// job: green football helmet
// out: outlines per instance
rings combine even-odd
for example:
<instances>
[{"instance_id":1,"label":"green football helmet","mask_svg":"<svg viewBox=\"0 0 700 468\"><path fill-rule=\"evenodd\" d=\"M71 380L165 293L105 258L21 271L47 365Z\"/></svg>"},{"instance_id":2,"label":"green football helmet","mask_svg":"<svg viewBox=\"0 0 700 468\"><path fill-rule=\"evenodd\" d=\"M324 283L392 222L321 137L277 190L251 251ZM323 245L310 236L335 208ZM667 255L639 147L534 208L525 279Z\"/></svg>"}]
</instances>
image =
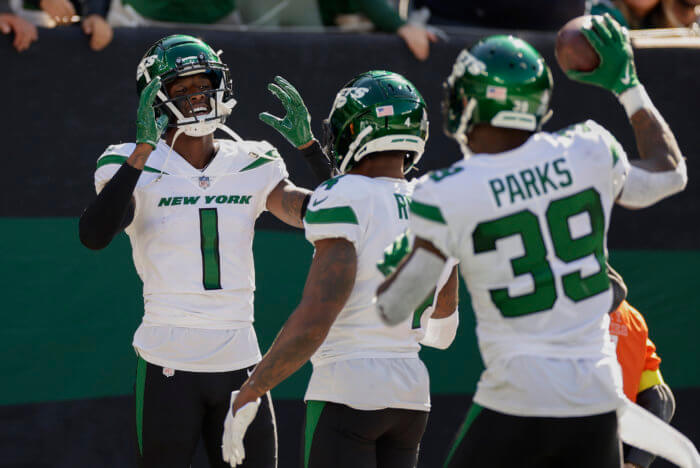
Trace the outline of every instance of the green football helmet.
<instances>
[{"instance_id":1,"label":"green football helmet","mask_svg":"<svg viewBox=\"0 0 700 468\"><path fill-rule=\"evenodd\" d=\"M171 35L160 40L150 47L137 67L137 91L139 95L152 79L160 76L162 84L158 92L154 106L157 117L163 113L168 114L170 127L177 127L190 136L205 136L222 127L236 103L232 93L232 85L229 70L219 57L220 53L215 52L211 47L201 40L187 35ZM202 73L207 74L211 80L213 89L197 93L170 98L167 93L167 85L178 78ZM189 98L198 94L205 94L208 98L208 112L203 110L195 111ZM178 106L184 103L190 111L191 117L185 117Z\"/></svg>"},{"instance_id":2,"label":"green football helmet","mask_svg":"<svg viewBox=\"0 0 700 468\"><path fill-rule=\"evenodd\" d=\"M493 126L532 131L538 131L550 116L549 105L553 83L551 71L538 51L521 39L507 35L496 35L482 39L470 49L461 51L454 64L452 72L443 85L445 91L442 106L445 134L462 142L466 142L466 134L475 124L486 123Z\"/></svg>"},{"instance_id":3,"label":"green football helmet","mask_svg":"<svg viewBox=\"0 0 700 468\"><path fill-rule=\"evenodd\" d=\"M345 173L353 167L364 157L372 153L393 150L408 151L408 159L403 166L406 173L417 164L423 154L428 135L428 120L425 102L415 86L399 74L386 71L369 71L359 75L346 84L337 94L329 116L323 123L323 142L324 150L340 173Z\"/></svg>"}]
</instances>

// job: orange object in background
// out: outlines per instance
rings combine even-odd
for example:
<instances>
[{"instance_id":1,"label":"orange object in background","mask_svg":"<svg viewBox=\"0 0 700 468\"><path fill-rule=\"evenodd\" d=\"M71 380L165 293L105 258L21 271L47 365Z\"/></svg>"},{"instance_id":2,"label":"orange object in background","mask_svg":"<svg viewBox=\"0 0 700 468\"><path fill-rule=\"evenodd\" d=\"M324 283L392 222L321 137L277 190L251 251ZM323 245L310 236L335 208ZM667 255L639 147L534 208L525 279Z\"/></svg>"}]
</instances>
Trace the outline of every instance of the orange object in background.
<instances>
[{"instance_id":1,"label":"orange object in background","mask_svg":"<svg viewBox=\"0 0 700 468\"><path fill-rule=\"evenodd\" d=\"M636 402L636 397L640 390L640 380L644 371L658 371L661 360L657 354L655 345L648 337L648 327L642 315L625 300L610 316L610 334L616 345L617 356L622 368L624 393L631 401Z\"/></svg>"}]
</instances>

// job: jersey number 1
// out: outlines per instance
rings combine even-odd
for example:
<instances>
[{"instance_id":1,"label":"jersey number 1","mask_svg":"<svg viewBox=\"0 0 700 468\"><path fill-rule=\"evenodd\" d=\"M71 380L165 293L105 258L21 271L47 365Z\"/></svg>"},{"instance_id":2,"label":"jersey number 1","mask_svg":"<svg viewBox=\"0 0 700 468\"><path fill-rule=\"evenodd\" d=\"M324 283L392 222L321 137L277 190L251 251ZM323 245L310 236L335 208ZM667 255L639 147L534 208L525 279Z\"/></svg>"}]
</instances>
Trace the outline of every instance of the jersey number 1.
<instances>
[{"instance_id":1,"label":"jersey number 1","mask_svg":"<svg viewBox=\"0 0 700 468\"><path fill-rule=\"evenodd\" d=\"M609 286L604 248L604 237L605 223L603 209L598 192L592 188L551 202L547 208L546 219L555 255L566 264L593 254L600 268L597 273L584 278L579 270L562 276L561 280L565 295L575 303L607 290ZM479 224L472 234L475 254L495 250L497 240L517 234L521 237L525 254L510 261L514 276L529 274L533 278L534 289L532 293L511 297L507 288L493 289L489 291L492 300L504 317L515 317L552 309L557 298L554 275L547 259L547 252L538 217L528 209L508 216ZM569 227L569 218L586 212L590 221L591 233L574 238Z\"/></svg>"},{"instance_id":2,"label":"jersey number 1","mask_svg":"<svg viewBox=\"0 0 700 468\"><path fill-rule=\"evenodd\" d=\"M218 229L218 217L216 208L199 209L200 227L200 241L202 256L203 286L205 290L212 290L221 289L220 272L219 238Z\"/></svg>"}]
</instances>

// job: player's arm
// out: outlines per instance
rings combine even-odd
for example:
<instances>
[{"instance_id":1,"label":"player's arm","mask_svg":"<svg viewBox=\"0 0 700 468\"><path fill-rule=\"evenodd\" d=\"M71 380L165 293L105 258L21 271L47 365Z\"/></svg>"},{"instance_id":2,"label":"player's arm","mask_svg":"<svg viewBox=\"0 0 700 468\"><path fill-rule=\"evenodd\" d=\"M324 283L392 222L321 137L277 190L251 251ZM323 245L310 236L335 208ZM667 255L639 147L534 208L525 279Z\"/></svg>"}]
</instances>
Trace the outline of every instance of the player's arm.
<instances>
[{"instance_id":1,"label":"player's arm","mask_svg":"<svg viewBox=\"0 0 700 468\"><path fill-rule=\"evenodd\" d=\"M455 337L459 323L458 302L458 269L455 265L451 270L447 280L438 293L435 308L427 323L425 337L421 340L421 344L440 349L446 349L451 345Z\"/></svg>"},{"instance_id":2,"label":"player's arm","mask_svg":"<svg viewBox=\"0 0 700 468\"><path fill-rule=\"evenodd\" d=\"M314 243L316 251L308 274L301 301L287 321L267 353L241 388L233 406L234 415L239 408L264 394L295 372L307 361L323 342L336 318L350 295L354 285L357 266L357 257L353 243L341 238L320 239Z\"/></svg>"},{"instance_id":3,"label":"player's arm","mask_svg":"<svg viewBox=\"0 0 700 468\"><path fill-rule=\"evenodd\" d=\"M675 410L675 401L674 396L669 386L664 382L658 369L654 371L648 370L643 372L640 382L640 390L637 396L636 403L640 406L656 416L666 422L670 422ZM625 466L630 466L644 468L648 468L656 458L655 455L630 445L630 448L625 455Z\"/></svg>"},{"instance_id":4,"label":"player's arm","mask_svg":"<svg viewBox=\"0 0 700 468\"><path fill-rule=\"evenodd\" d=\"M128 226L133 219L135 208L133 192L147 160L149 156L154 149L163 130L167 125L167 116L162 116L156 121L152 105L160 85L160 78L155 78L144 90L141 95L137 116L137 144L134 150L127 160L110 180L105 185L96 197L81 215L79 223L79 236L82 244L91 249L97 250L106 247L116 234Z\"/></svg>"},{"instance_id":5,"label":"player's arm","mask_svg":"<svg viewBox=\"0 0 700 468\"><path fill-rule=\"evenodd\" d=\"M611 284L611 288L613 292L613 299L609 313L614 312L622 303L626 299L628 291L626 284L619 273L611 267L609 263L606 263L607 274Z\"/></svg>"},{"instance_id":6,"label":"player's arm","mask_svg":"<svg viewBox=\"0 0 700 468\"><path fill-rule=\"evenodd\" d=\"M641 160L633 161L624 186L618 197L618 203L628 208L641 208L652 205L660 200L683 190L687 182L687 172L685 162L672 131L652 102L636 74L632 48L627 29L620 26L609 14L602 17L593 17L590 25L583 27L581 31L599 55L602 63L592 72L567 71L567 75L574 80L602 87L614 93L624 107L634 131Z\"/></svg>"},{"instance_id":7,"label":"player's arm","mask_svg":"<svg viewBox=\"0 0 700 468\"><path fill-rule=\"evenodd\" d=\"M302 153L303 157L316 177L318 183L325 181L331 177L331 166L328 158L313 135L311 128L311 117L301 96L294 86L280 76L275 76L275 83L268 84L268 88L281 102L287 113L283 119L266 112L259 114L259 118L277 131Z\"/></svg>"},{"instance_id":8,"label":"player's arm","mask_svg":"<svg viewBox=\"0 0 700 468\"><path fill-rule=\"evenodd\" d=\"M379 315L386 324L395 325L404 321L410 313L425 301L428 295L432 294L439 279L447 259L430 241L416 236L413 251L405 258L393 274L388 277L377 289L377 306Z\"/></svg>"},{"instance_id":9,"label":"player's arm","mask_svg":"<svg viewBox=\"0 0 700 468\"><path fill-rule=\"evenodd\" d=\"M310 197L311 191L296 186L288 179L284 179L271 191L267 198L266 205L267 209L280 220L294 227L303 228L303 220Z\"/></svg>"}]
</instances>

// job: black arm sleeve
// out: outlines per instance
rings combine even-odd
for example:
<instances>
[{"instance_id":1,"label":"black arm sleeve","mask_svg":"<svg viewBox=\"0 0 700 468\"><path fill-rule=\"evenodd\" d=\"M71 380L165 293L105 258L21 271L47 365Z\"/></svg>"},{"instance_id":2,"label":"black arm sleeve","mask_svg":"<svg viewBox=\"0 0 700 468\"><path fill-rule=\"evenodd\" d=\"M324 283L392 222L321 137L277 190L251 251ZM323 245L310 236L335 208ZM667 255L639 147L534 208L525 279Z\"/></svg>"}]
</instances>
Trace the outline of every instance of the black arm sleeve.
<instances>
[{"instance_id":1,"label":"black arm sleeve","mask_svg":"<svg viewBox=\"0 0 700 468\"><path fill-rule=\"evenodd\" d=\"M628 290L626 285L620 274L615 270L611 267L609 263L606 263L607 272L611 285L613 292L613 302L611 306L610 313L614 312L627 297Z\"/></svg>"},{"instance_id":2,"label":"black arm sleeve","mask_svg":"<svg viewBox=\"0 0 700 468\"><path fill-rule=\"evenodd\" d=\"M651 387L641 392L637 396L637 404L666 422L670 421L675 411L675 400L671 389L665 384L659 384ZM632 463L645 468L649 467L656 457L652 454L631 446L626 446L624 461L627 463Z\"/></svg>"},{"instance_id":3,"label":"black arm sleeve","mask_svg":"<svg viewBox=\"0 0 700 468\"><path fill-rule=\"evenodd\" d=\"M308 148L301 150L303 156L309 166L317 179L317 182L320 183L331 178L331 165L329 159L322 149L318 141L314 140L314 143Z\"/></svg>"},{"instance_id":4,"label":"black arm sleeve","mask_svg":"<svg viewBox=\"0 0 700 468\"><path fill-rule=\"evenodd\" d=\"M133 192L139 177L142 171L124 163L103 189L81 215L79 223L79 236L82 244L90 249L97 250L106 247L117 233L129 225L134 218L135 203L133 197Z\"/></svg>"}]
</instances>

